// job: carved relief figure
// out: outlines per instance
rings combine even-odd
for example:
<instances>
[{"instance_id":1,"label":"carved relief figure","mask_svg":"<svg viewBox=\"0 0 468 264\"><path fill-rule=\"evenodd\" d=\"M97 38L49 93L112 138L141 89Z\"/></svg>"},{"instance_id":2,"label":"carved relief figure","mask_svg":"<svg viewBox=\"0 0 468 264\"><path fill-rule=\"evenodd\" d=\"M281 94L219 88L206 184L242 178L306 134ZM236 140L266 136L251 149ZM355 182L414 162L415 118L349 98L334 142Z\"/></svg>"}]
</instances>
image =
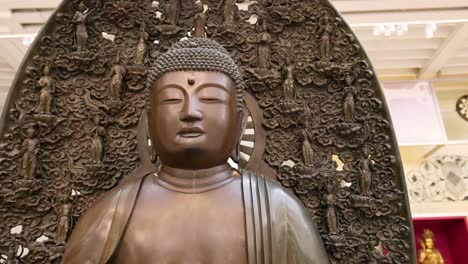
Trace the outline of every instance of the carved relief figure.
<instances>
[{"instance_id":1,"label":"carved relief figure","mask_svg":"<svg viewBox=\"0 0 468 264\"><path fill-rule=\"evenodd\" d=\"M350 123L356 122L355 121L355 110L354 95L352 90L348 88L345 88L344 91L346 94L343 107L344 113L344 121Z\"/></svg>"},{"instance_id":2,"label":"carved relief figure","mask_svg":"<svg viewBox=\"0 0 468 264\"><path fill-rule=\"evenodd\" d=\"M419 256L419 264L444 264L444 260L440 252L435 248L434 243L435 240L434 235L432 231L428 229L425 229L423 234L422 236L422 240L420 241L422 249Z\"/></svg>"},{"instance_id":3,"label":"carved relief figure","mask_svg":"<svg viewBox=\"0 0 468 264\"><path fill-rule=\"evenodd\" d=\"M206 37L206 30L205 32L206 20L207 18L205 13L204 12L204 8L202 2L199 0L195 2L196 13L194 17L194 32L193 36L195 37L202 38Z\"/></svg>"},{"instance_id":4,"label":"carved relief figure","mask_svg":"<svg viewBox=\"0 0 468 264\"><path fill-rule=\"evenodd\" d=\"M54 86L53 79L49 76L50 72L50 68L47 64L43 69L43 75L39 80L37 84L39 88L41 88L38 104L37 105L35 111L39 113L43 113L50 114L52 111L53 96L54 90Z\"/></svg>"},{"instance_id":5,"label":"carved relief figure","mask_svg":"<svg viewBox=\"0 0 468 264\"><path fill-rule=\"evenodd\" d=\"M330 34L332 30L333 29L331 20L329 16L327 15L326 15L320 19L320 23L323 27L324 28L320 41L320 50L321 60L326 61L327 61L331 60L332 42L330 38Z\"/></svg>"},{"instance_id":6,"label":"carved relief figure","mask_svg":"<svg viewBox=\"0 0 468 264\"><path fill-rule=\"evenodd\" d=\"M331 59L331 42L330 37L328 32L324 32L321 38L320 47L321 60L328 61Z\"/></svg>"},{"instance_id":7,"label":"carved relief figure","mask_svg":"<svg viewBox=\"0 0 468 264\"><path fill-rule=\"evenodd\" d=\"M218 10L222 10L224 15L223 26L224 28L228 30L234 27L235 16L236 12L236 0L220 0L220 1L217 7Z\"/></svg>"},{"instance_id":8,"label":"carved relief figure","mask_svg":"<svg viewBox=\"0 0 468 264\"><path fill-rule=\"evenodd\" d=\"M173 263L210 263L244 264L256 262L255 255L260 251L265 260L258 263L272 263L285 264L294 263L325 264L329 263L322 241L312 219L299 199L275 181L250 171L233 169L227 162L240 144L247 119L244 107L244 83L239 69L227 51L215 41L207 38L191 38L177 43L157 59L151 70L152 82L149 87L148 129L151 145L161 161L161 168L143 168L135 171L132 178L106 194L83 215L68 242L62 264L89 263L113 263L147 263L148 259L163 260ZM111 250L93 250L105 247ZM288 232L284 232L284 226L288 226ZM187 69L178 72L179 67ZM258 207L253 205L261 204L266 206Z\"/></svg>"},{"instance_id":9,"label":"carved relief figure","mask_svg":"<svg viewBox=\"0 0 468 264\"><path fill-rule=\"evenodd\" d=\"M78 51L81 51L86 47L88 39L88 34L87 30L86 23L87 18L90 13L87 6L86 6L84 2L80 2L80 3L76 11L72 20L72 22L76 24L76 30L75 34L76 40L76 47Z\"/></svg>"},{"instance_id":10,"label":"carved relief figure","mask_svg":"<svg viewBox=\"0 0 468 264\"><path fill-rule=\"evenodd\" d=\"M283 84L283 95L284 99L291 101L294 101L295 99L295 88L293 72L294 68L294 63L293 65L292 63L288 65L287 70L287 77Z\"/></svg>"},{"instance_id":11,"label":"carved relief figure","mask_svg":"<svg viewBox=\"0 0 468 264\"><path fill-rule=\"evenodd\" d=\"M269 68L270 66L270 44L272 40L272 39L271 35L267 32L268 28L267 27L267 21L265 18L262 23L261 32L258 36L258 42L257 63L257 67L260 68Z\"/></svg>"},{"instance_id":12,"label":"carved relief figure","mask_svg":"<svg viewBox=\"0 0 468 264\"><path fill-rule=\"evenodd\" d=\"M144 65L147 59L147 43L149 36L149 34L145 31L146 25L145 23L142 23L140 29L139 39L134 59L134 63L137 65Z\"/></svg>"},{"instance_id":13,"label":"carved relief figure","mask_svg":"<svg viewBox=\"0 0 468 264\"><path fill-rule=\"evenodd\" d=\"M121 55L117 54L114 65L111 72L112 76L109 95L111 97L115 99L120 99L123 86L123 78L125 74L126 70L124 66L121 63L120 56Z\"/></svg>"},{"instance_id":14,"label":"carved relief figure","mask_svg":"<svg viewBox=\"0 0 468 264\"><path fill-rule=\"evenodd\" d=\"M67 239L70 228L70 218L71 214L72 206L69 195L67 194L68 195L64 195L64 196L61 206L59 210L58 224L57 225L56 240L57 244L65 244Z\"/></svg>"},{"instance_id":15,"label":"carved relief figure","mask_svg":"<svg viewBox=\"0 0 468 264\"><path fill-rule=\"evenodd\" d=\"M313 149L312 149L308 134L308 132L304 129L302 130L303 144L302 150L303 156L303 160L305 165L308 166L312 166L313 164Z\"/></svg>"},{"instance_id":16,"label":"carved relief figure","mask_svg":"<svg viewBox=\"0 0 468 264\"><path fill-rule=\"evenodd\" d=\"M165 12L163 14L163 20L165 24L173 25L177 25L179 16L180 8L180 4L179 0L168 0L167 3L165 10Z\"/></svg>"},{"instance_id":17,"label":"carved relief figure","mask_svg":"<svg viewBox=\"0 0 468 264\"><path fill-rule=\"evenodd\" d=\"M3 263L6 264L19 264L19 262L17 258L17 251L16 247L10 247L9 250L7 258ZM3 259L2 257L1 259Z\"/></svg>"},{"instance_id":18,"label":"carved relief figure","mask_svg":"<svg viewBox=\"0 0 468 264\"><path fill-rule=\"evenodd\" d=\"M106 133L105 127L101 126L101 116L97 115L93 117L94 126L91 131L92 136L91 139L91 151L90 155L92 160L99 163L102 161L103 155L103 141L102 137L104 137Z\"/></svg>"},{"instance_id":19,"label":"carved relief figure","mask_svg":"<svg viewBox=\"0 0 468 264\"><path fill-rule=\"evenodd\" d=\"M29 127L26 131L27 138L23 142L22 146L24 152L22 156L21 167L21 175L28 179L34 179L37 174L39 162L38 161L38 156L40 145L39 141L34 138L36 133L34 127Z\"/></svg>"},{"instance_id":20,"label":"carved relief figure","mask_svg":"<svg viewBox=\"0 0 468 264\"><path fill-rule=\"evenodd\" d=\"M361 193L365 195L370 195L371 193L371 189L372 179L371 170L372 162L371 157L365 150L364 154L366 158L361 160L361 168L360 166L361 178L360 185L361 189Z\"/></svg>"},{"instance_id":21,"label":"carved relief figure","mask_svg":"<svg viewBox=\"0 0 468 264\"><path fill-rule=\"evenodd\" d=\"M334 234L338 233L338 219L336 210L337 200L333 186L329 185L327 187L328 192L329 193L324 195L324 200L326 203L326 211L325 213L326 221L329 233Z\"/></svg>"}]
</instances>

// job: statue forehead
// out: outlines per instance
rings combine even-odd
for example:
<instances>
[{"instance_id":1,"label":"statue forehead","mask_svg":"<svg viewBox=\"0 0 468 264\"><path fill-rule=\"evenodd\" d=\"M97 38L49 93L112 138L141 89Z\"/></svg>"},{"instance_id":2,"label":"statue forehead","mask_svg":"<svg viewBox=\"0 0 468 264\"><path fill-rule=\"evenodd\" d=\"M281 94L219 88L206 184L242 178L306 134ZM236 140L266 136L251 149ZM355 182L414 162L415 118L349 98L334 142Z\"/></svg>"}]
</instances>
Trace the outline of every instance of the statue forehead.
<instances>
[{"instance_id":1,"label":"statue forehead","mask_svg":"<svg viewBox=\"0 0 468 264\"><path fill-rule=\"evenodd\" d=\"M154 88L158 88L174 84L185 88L189 88L192 86L196 87L205 84L214 84L225 87L234 91L235 87L234 83L229 76L221 72L213 71L177 71L163 74L155 83ZM191 80L195 83L191 84L190 85L189 80Z\"/></svg>"}]
</instances>

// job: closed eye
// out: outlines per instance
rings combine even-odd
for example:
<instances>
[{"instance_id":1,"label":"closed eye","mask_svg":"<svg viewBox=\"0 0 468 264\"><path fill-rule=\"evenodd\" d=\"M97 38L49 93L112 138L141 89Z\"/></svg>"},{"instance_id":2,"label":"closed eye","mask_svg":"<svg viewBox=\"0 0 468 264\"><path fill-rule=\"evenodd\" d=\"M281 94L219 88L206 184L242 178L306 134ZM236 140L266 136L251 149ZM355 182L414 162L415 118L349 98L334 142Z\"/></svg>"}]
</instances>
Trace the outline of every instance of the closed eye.
<instances>
[{"instance_id":1,"label":"closed eye","mask_svg":"<svg viewBox=\"0 0 468 264\"><path fill-rule=\"evenodd\" d=\"M202 102L209 103L215 103L222 102L224 101L218 98L202 98L200 99Z\"/></svg>"},{"instance_id":2,"label":"closed eye","mask_svg":"<svg viewBox=\"0 0 468 264\"><path fill-rule=\"evenodd\" d=\"M178 103L179 103L183 100L176 98L171 98L163 100L162 99L161 103L171 104Z\"/></svg>"}]
</instances>

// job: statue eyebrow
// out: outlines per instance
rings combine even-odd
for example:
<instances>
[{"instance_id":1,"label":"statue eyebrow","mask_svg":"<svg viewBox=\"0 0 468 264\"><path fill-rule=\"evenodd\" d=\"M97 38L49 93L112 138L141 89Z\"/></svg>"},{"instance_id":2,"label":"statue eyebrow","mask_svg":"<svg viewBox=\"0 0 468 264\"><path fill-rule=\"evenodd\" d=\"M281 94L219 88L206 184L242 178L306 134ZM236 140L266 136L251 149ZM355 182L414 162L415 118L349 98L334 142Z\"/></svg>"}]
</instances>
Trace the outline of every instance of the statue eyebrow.
<instances>
[{"instance_id":1,"label":"statue eyebrow","mask_svg":"<svg viewBox=\"0 0 468 264\"><path fill-rule=\"evenodd\" d=\"M165 85L157 89L156 90L156 94L158 94L162 92L163 90L173 88L180 90L185 96L187 93L183 87L179 85L175 84L168 84L166 85Z\"/></svg>"},{"instance_id":2,"label":"statue eyebrow","mask_svg":"<svg viewBox=\"0 0 468 264\"><path fill-rule=\"evenodd\" d=\"M209 87L214 88L218 88L223 90L227 93L230 93L229 89L222 85L214 83L206 83L199 86L195 89L194 93L198 93L202 90Z\"/></svg>"}]
</instances>

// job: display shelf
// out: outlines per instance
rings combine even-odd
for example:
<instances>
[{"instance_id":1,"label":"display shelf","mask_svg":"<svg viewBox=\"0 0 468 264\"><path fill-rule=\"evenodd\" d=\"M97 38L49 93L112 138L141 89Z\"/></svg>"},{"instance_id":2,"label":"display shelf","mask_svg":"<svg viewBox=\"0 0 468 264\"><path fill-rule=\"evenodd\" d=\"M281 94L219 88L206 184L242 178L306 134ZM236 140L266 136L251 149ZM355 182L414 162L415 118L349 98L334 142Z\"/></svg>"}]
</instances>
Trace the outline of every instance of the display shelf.
<instances>
[{"instance_id":1,"label":"display shelf","mask_svg":"<svg viewBox=\"0 0 468 264\"><path fill-rule=\"evenodd\" d=\"M445 216L443 217L423 217L413 218L414 230L418 256L421 249L420 241L424 229L430 229L435 234L435 246L440 251L444 258L446 264L461 264L468 260L468 216Z\"/></svg>"}]
</instances>

